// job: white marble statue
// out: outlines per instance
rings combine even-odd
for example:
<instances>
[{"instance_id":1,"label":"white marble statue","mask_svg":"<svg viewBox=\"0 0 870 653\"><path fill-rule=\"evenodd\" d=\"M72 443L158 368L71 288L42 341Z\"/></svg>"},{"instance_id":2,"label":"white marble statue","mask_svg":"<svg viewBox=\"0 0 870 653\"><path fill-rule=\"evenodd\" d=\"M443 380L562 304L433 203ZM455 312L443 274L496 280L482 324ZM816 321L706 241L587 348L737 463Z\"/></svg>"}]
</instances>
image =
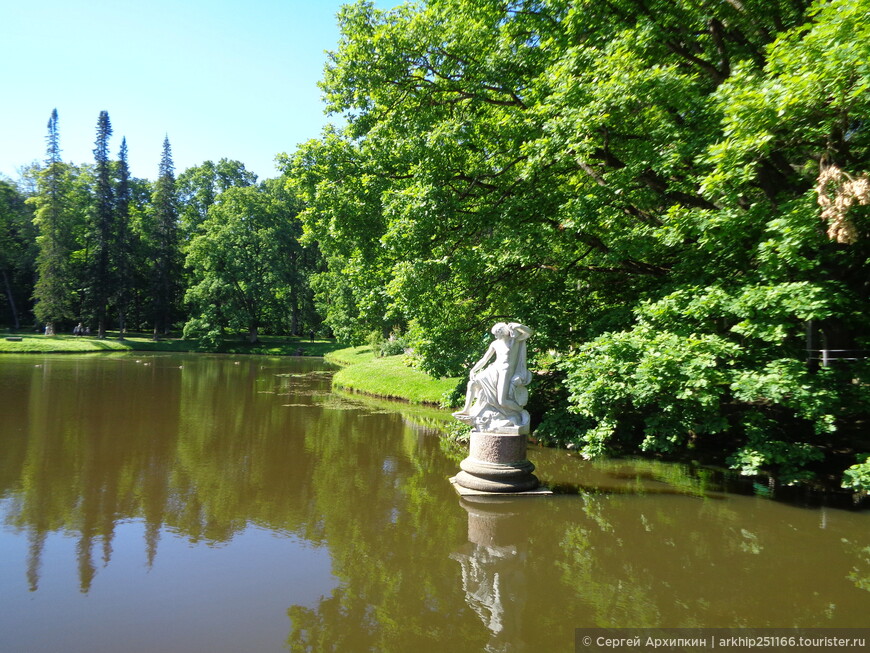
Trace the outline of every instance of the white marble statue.
<instances>
[{"instance_id":1,"label":"white marble statue","mask_svg":"<svg viewBox=\"0 0 870 653\"><path fill-rule=\"evenodd\" d=\"M531 380L531 374L527 368L526 357L526 341L534 332L523 324L498 322L490 329L495 338L484 355L470 370L465 406L461 410L452 414L459 420L472 425L480 432L511 431L528 427L530 414L523 408L528 399L527 385ZM486 366L494 358L493 362Z\"/></svg>"}]
</instances>

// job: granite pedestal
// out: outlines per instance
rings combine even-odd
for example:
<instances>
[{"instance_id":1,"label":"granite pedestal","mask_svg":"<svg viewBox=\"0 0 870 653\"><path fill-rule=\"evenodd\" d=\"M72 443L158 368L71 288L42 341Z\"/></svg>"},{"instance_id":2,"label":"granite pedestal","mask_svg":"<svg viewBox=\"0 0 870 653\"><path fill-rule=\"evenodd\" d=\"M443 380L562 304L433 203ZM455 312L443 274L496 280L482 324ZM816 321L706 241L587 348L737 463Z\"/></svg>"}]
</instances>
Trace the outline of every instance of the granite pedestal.
<instances>
[{"instance_id":1,"label":"granite pedestal","mask_svg":"<svg viewBox=\"0 0 870 653\"><path fill-rule=\"evenodd\" d=\"M469 456L460 463L461 470L451 481L460 494L483 493L502 493L515 494L532 492L539 489L540 485L538 478L532 473L536 467L526 458L528 426L509 427L483 432L475 430L471 432Z\"/></svg>"}]
</instances>

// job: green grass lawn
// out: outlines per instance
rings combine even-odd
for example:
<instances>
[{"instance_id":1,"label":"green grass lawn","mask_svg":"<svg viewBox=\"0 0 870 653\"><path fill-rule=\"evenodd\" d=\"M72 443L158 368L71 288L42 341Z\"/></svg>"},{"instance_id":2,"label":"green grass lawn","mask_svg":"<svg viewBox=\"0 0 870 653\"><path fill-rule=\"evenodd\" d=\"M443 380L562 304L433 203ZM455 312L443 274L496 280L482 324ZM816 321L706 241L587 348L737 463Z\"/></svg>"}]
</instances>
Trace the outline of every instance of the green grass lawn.
<instances>
[{"instance_id":1,"label":"green grass lawn","mask_svg":"<svg viewBox=\"0 0 870 653\"><path fill-rule=\"evenodd\" d=\"M112 339L101 340L89 337L81 337L69 335L61 335L48 337L40 335L15 335L0 338L0 353L79 353L109 351L121 351L133 349L129 342ZM12 338L17 340L8 340Z\"/></svg>"},{"instance_id":2,"label":"green grass lawn","mask_svg":"<svg viewBox=\"0 0 870 653\"><path fill-rule=\"evenodd\" d=\"M0 353L78 353L115 351L204 352L197 342L175 338L162 338L158 340L143 334L131 335L123 339L118 339L117 334L111 334L102 340L92 336L78 336L68 335L46 336L34 334L10 334L6 336L0 336ZM241 338L227 338L219 349L220 353L284 356L300 355L309 356L321 356L341 346L333 340L309 340L304 338L280 336L262 336L259 343L250 344Z\"/></svg>"},{"instance_id":3,"label":"green grass lawn","mask_svg":"<svg viewBox=\"0 0 870 653\"><path fill-rule=\"evenodd\" d=\"M461 379L455 378L437 379L407 365L405 355L376 358L370 347L364 346L336 350L326 356L327 360L345 366L333 376L333 387L340 389L388 398L399 399L418 404L440 405L446 395L455 389Z\"/></svg>"}]
</instances>

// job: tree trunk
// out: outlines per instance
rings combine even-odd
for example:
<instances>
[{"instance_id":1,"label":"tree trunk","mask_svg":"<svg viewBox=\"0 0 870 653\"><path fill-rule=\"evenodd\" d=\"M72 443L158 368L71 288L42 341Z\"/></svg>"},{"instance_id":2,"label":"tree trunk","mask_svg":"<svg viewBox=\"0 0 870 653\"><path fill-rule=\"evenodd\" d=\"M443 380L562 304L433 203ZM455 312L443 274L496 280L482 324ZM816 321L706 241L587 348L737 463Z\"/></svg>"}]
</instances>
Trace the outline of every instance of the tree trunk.
<instances>
[{"instance_id":1,"label":"tree trunk","mask_svg":"<svg viewBox=\"0 0 870 653\"><path fill-rule=\"evenodd\" d=\"M301 335L299 323L299 316L300 314L298 296L294 289L292 293L291 308L291 335L296 336Z\"/></svg>"},{"instance_id":2,"label":"tree trunk","mask_svg":"<svg viewBox=\"0 0 870 653\"><path fill-rule=\"evenodd\" d=\"M248 337L248 341L251 345L258 342L258 327L252 323L249 327Z\"/></svg>"},{"instance_id":3,"label":"tree trunk","mask_svg":"<svg viewBox=\"0 0 870 653\"><path fill-rule=\"evenodd\" d=\"M13 295L6 270L3 270L3 278L11 312L13 317L14 329L17 330L20 328L19 316L16 308Z\"/></svg>"}]
</instances>

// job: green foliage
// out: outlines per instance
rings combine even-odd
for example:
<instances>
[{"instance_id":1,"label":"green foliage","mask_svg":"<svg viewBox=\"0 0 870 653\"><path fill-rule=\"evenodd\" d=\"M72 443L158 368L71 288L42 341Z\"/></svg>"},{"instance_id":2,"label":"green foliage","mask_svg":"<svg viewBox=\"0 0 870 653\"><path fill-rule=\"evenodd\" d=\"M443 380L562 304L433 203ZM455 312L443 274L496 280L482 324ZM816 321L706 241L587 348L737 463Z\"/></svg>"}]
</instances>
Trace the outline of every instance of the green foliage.
<instances>
[{"instance_id":1,"label":"green foliage","mask_svg":"<svg viewBox=\"0 0 870 653\"><path fill-rule=\"evenodd\" d=\"M844 470L842 487L856 491L870 492L870 454L864 454L858 457L864 460Z\"/></svg>"},{"instance_id":2,"label":"green foliage","mask_svg":"<svg viewBox=\"0 0 870 653\"><path fill-rule=\"evenodd\" d=\"M30 209L25 202L25 197L10 183L0 179L0 275L3 281L3 289L0 301L0 323L6 323L17 330L27 316L30 297L33 291L34 264L36 256L36 237Z\"/></svg>"},{"instance_id":3,"label":"green foliage","mask_svg":"<svg viewBox=\"0 0 870 653\"><path fill-rule=\"evenodd\" d=\"M53 335L56 321L72 317L72 283L69 256L73 246L72 236L75 208L71 199L74 171L60 160L58 117L56 109L52 113L48 125L48 146L46 156L46 167L39 172L37 179L37 193L28 200L35 208L34 223L38 229L37 279L34 291L34 314L39 321L46 323L47 334Z\"/></svg>"},{"instance_id":4,"label":"green foliage","mask_svg":"<svg viewBox=\"0 0 870 653\"><path fill-rule=\"evenodd\" d=\"M380 331L372 331L367 339L367 343L369 347L378 357L394 356L405 354L409 346L407 338L400 334L390 334L389 338L384 338Z\"/></svg>"},{"instance_id":5,"label":"green foliage","mask_svg":"<svg viewBox=\"0 0 870 653\"><path fill-rule=\"evenodd\" d=\"M696 432L715 433L727 428L727 423L719 409L727 389L727 368L736 348L725 339L711 334L678 334L642 326L627 332L606 334L582 347L577 355L564 363L573 411L597 424L589 430L584 453L595 456L603 451L606 440L620 430L629 432L636 427L642 428L643 440L640 446L642 450L670 452L685 446L689 436Z\"/></svg>"},{"instance_id":6,"label":"green foliage","mask_svg":"<svg viewBox=\"0 0 870 653\"><path fill-rule=\"evenodd\" d=\"M183 330L183 339L195 341L207 351L217 352L220 348L224 337L224 330L218 325L214 325L205 315L192 318L185 323Z\"/></svg>"},{"instance_id":7,"label":"green foliage","mask_svg":"<svg viewBox=\"0 0 870 653\"><path fill-rule=\"evenodd\" d=\"M809 479L814 475L805 468L811 463L822 460L823 454L817 447L805 442L790 442L777 439L776 435L779 431L779 424L766 416L760 411L753 411L744 416L743 423L747 443L733 453L728 460L730 466L745 475L757 475L766 470L775 469L780 480L786 483Z\"/></svg>"},{"instance_id":8,"label":"green foliage","mask_svg":"<svg viewBox=\"0 0 870 653\"><path fill-rule=\"evenodd\" d=\"M808 477L805 467L823 458L819 446L846 414L867 412L867 398L842 391L844 380L862 372L857 368L841 374L835 369L810 370L801 356L801 323L827 317L834 311L828 290L804 282L771 286L745 286L732 293L722 287L696 288L675 292L659 301L645 303L637 310L637 325L629 331L606 334L590 342L562 362L571 396L572 410L592 423L582 437L584 453L591 456L622 448L672 453L688 448L696 437L728 432L744 442L731 454L730 464L747 475L775 469L786 482Z\"/></svg>"},{"instance_id":9,"label":"green foliage","mask_svg":"<svg viewBox=\"0 0 870 653\"><path fill-rule=\"evenodd\" d=\"M89 281L88 298L90 309L97 319L99 337L105 337L108 305L109 300L115 293L119 281L115 273L117 268L112 265L112 252L118 250L120 244L117 239L119 232L117 224L119 219L115 197L109 153L108 142L112 132L108 112L100 111L97 125L97 137L94 150L95 160L95 175L94 204L89 225L89 240L94 246L89 249L90 259L87 263L87 277Z\"/></svg>"},{"instance_id":10,"label":"green foliage","mask_svg":"<svg viewBox=\"0 0 870 653\"><path fill-rule=\"evenodd\" d=\"M280 220L268 195L253 187L238 187L227 190L211 208L199 234L193 238L188 249L187 266L192 270L193 282L187 293L187 301L201 311L201 316L188 323L189 330L213 341L220 336L223 326L236 330L248 330L252 342L256 340L266 314L276 303L276 296L288 282L284 269L276 265L282 258L279 251L292 245L292 235L287 232L288 223Z\"/></svg>"},{"instance_id":11,"label":"green foliage","mask_svg":"<svg viewBox=\"0 0 870 653\"><path fill-rule=\"evenodd\" d=\"M392 336L382 342L379 349L380 356L395 356L404 354L407 348L407 341L402 337Z\"/></svg>"},{"instance_id":12,"label":"green foliage","mask_svg":"<svg viewBox=\"0 0 870 653\"><path fill-rule=\"evenodd\" d=\"M314 255L298 244L299 227L294 200L283 191L283 184L275 183L259 187L243 186L230 187L218 196L188 247L187 262L192 278L185 298L194 314L185 327L185 333L215 348L219 343L224 329L246 331L251 342L256 342L261 328L270 327L275 331L289 330L298 333L302 326L317 326L318 322L304 310L310 301L306 277Z\"/></svg>"},{"instance_id":13,"label":"green foliage","mask_svg":"<svg viewBox=\"0 0 870 653\"><path fill-rule=\"evenodd\" d=\"M535 327L533 362L559 351L572 415L555 401L542 410L538 430L542 441L580 444L587 456L622 449L679 455L714 436L726 442L734 464L745 471L777 468L786 479L800 479L837 437L836 429L869 414L865 369L850 362L816 372L807 363L807 333L815 339L809 349L861 350L870 344L867 327L870 223L863 199L837 218L858 234L847 243L821 219L817 179L831 165L855 182L869 169L867 1L744 3L661 2L652 9L629 0L601 3L507 3L442 0L379 11L369 1L346 6L338 16L343 36L326 69L322 85L330 111L343 114L348 127L331 129L283 162L306 207L301 216L306 236L323 247L327 269L314 282L328 325L355 343L400 324L406 331L419 369L438 375L459 374L480 350L492 321L512 318ZM822 189L831 202L845 191L833 184Z\"/></svg>"},{"instance_id":14,"label":"green foliage","mask_svg":"<svg viewBox=\"0 0 870 653\"><path fill-rule=\"evenodd\" d=\"M94 164L75 165L61 161L57 111L51 115L45 164L25 168L17 188L0 181L0 320L18 329L32 316L49 331L66 332L79 322L101 336L111 327L123 333L153 328L155 337L165 336L189 320L187 332L212 348L222 346L221 337L225 329L264 329L283 334L330 335L314 305L310 276L324 267L316 244L300 245L299 200L285 190L285 180L268 180L255 188L256 177L237 161L205 162L182 173L176 181L169 138L165 138L156 182L130 177L126 139L122 141L118 160L110 160L108 145L112 131L107 112L101 112L98 122ZM267 307L248 304L242 312L260 322L255 326L240 314L238 303L254 299L247 282L238 285L240 270L227 268L220 275L182 267L195 236L201 236L208 212L239 213L241 204L218 206L227 190L252 189L266 198L262 221L273 221L275 241L254 255L267 272L258 284L270 298ZM239 263L250 251L230 237L214 254L240 246ZM211 243L226 236L212 227ZM183 293L189 290L190 305L182 306Z\"/></svg>"},{"instance_id":15,"label":"green foliage","mask_svg":"<svg viewBox=\"0 0 870 653\"><path fill-rule=\"evenodd\" d=\"M534 377L531 385L529 402L526 407L532 419L533 439L540 444L548 446L569 446L574 449L581 443L583 436L593 424L582 419L578 419L578 415L569 411L569 395L565 373L557 367L557 361L549 360Z\"/></svg>"},{"instance_id":16,"label":"green foliage","mask_svg":"<svg viewBox=\"0 0 870 653\"><path fill-rule=\"evenodd\" d=\"M179 300L180 272L181 266L179 244L178 221L178 197L170 143L167 135L164 140L162 154L159 167L159 175L154 187L151 207L152 217L147 235L152 252L152 268L151 272L153 300L153 320L155 336L168 334L175 317Z\"/></svg>"},{"instance_id":17,"label":"green foliage","mask_svg":"<svg viewBox=\"0 0 870 653\"><path fill-rule=\"evenodd\" d=\"M176 185L181 206L180 219L183 242L187 243L199 230L200 225L206 220L209 208L214 204L221 193L234 186L243 187L255 185L257 181L257 175L246 170L243 163L223 158L216 164L211 161L206 161L199 165L187 169L178 176Z\"/></svg>"},{"instance_id":18,"label":"green foliage","mask_svg":"<svg viewBox=\"0 0 870 653\"><path fill-rule=\"evenodd\" d=\"M344 342L362 345L372 330L387 332L402 320L391 307L383 289L389 278L387 253L379 241L383 226L380 210L380 194L385 185L383 177L364 160L354 146L341 139L337 134L328 132L323 140L310 142L302 146L292 161L285 159L286 182L290 193L301 198L307 207L300 213L303 229L303 244L316 243L328 266L326 270L312 271L311 283L317 307L338 339Z\"/></svg>"}]
</instances>

